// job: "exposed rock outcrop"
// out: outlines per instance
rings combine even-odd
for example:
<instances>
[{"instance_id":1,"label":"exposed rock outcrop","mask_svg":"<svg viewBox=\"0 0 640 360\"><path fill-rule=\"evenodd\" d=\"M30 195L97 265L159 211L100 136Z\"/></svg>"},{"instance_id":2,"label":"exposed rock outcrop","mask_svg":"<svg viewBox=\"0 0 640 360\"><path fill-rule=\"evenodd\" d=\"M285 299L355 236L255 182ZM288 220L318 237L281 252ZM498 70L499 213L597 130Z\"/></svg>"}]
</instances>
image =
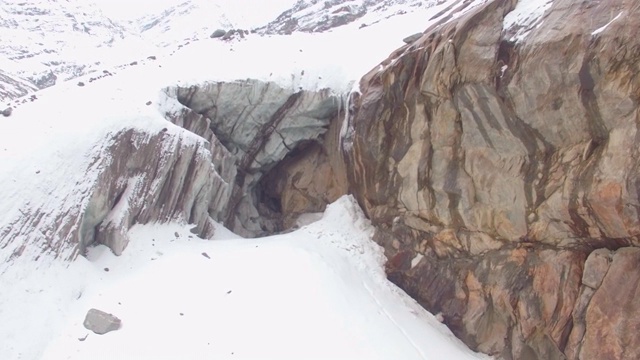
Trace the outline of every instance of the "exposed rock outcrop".
<instances>
[{"instance_id":1,"label":"exposed rock outcrop","mask_svg":"<svg viewBox=\"0 0 640 360\"><path fill-rule=\"evenodd\" d=\"M542 19L507 28L505 18L517 10L518 0L493 0L470 2L455 1L444 11L470 11L447 15L362 78L359 91L350 95L347 108L332 91L299 91L264 82L240 81L166 89L166 94L183 104L165 115L169 120L194 134L127 130L114 134L89 166L99 174L78 203L52 214L33 208L0 231L0 247L12 246L14 256L22 255L27 232L38 232L46 241L41 247L58 255L69 249L73 258L93 242L105 243L118 255L128 245L127 230L136 223L182 219L197 226L195 231L205 238L212 233L211 219L220 221L240 235L256 236L281 231L294 224L297 214L318 211L344 193L352 192L377 228L375 240L386 249L388 277L434 313L441 313L444 322L472 348L507 359L638 359L640 343L634 336L640 323L637 295L640 278L640 167L637 143L640 107L640 3L630 0L600 2L550 1ZM325 10L334 11L325 24L292 15L310 6L304 3L263 32L319 31L361 17L360 7L344 7L343 0L328 2Z\"/></svg>"},{"instance_id":2,"label":"exposed rock outcrop","mask_svg":"<svg viewBox=\"0 0 640 360\"><path fill-rule=\"evenodd\" d=\"M298 214L310 211L322 211L325 205L346 192L346 180L336 183L333 168L340 154L333 150L330 156L324 145L324 136L332 119L339 115L342 99L327 90L313 92L285 89L274 84L255 81L239 81L165 90L169 102L175 102L164 115L169 121L189 131L165 128L155 133L137 129L126 129L112 135L89 154L94 159L85 171L87 175L78 186L76 196L53 209L26 204L7 225L0 229L0 248L9 247L9 258L22 255L26 248L35 244L44 252L71 259L84 252L89 245L96 243L105 244L117 255L121 254L129 242L128 231L134 224L181 220L194 225L194 232L206 239L213 231L212 220L224 223L238 233L248 236L273 233L289 227ZM305 155L305 171L311 171L308 164L321 166L327 178L303 179L305 186L316 189L315 200L309 203L297 203L292 206L290 189L273 191L260 183L263 176L272 171L280 161L303 144L314 144L321 152ZM333 127L331 144L337 144L337 130ZM291 172L284 164L278 169ZM287 214L281 213L283 200ZM292 186L301 186L297 179ZM35 241L29 234L37 234Z\"/></svg>"},{"instance_id":3,"label":"exposed rock outcrop","mask_svg":"<svg viewBox=\"0 0 640 360\"><path fill-rule=\"evenodd\" d=\"M224 36L224 35L228 32L223 29L216 29L210 36L210 38L220 38Z\"/></svg>"},{"instance_id":4,"label":"exposed rock outcrop","mask_svg":"<svg viewBox=\"0 0 640 360\"><path fill-rule=\"evenodd\" d=\"M637 128L640 97L640 4L634 1L582 2L555 0L540 20L523 29L505 28L505 17L517 6L517 1L493 0L457 18L435 24L418 40L400 49L362 79L360 90L350 96L351 113L344 125L344 144L350 188L378 229L376 240L387 249L389 277L433 312L441 312L446 323L472 348L511 359L636 359L640 344L629 336L637 328L635 292L639 273L635 248L620 249L615 254L595 248L639 246L640 216ZM510 41L518 33L518 42Z\"/></svg>"},{"instance_id":5,"label":"exposed rock outcrop","mask_svg":"<svg viewBox=\"0 0 640 360\"><path fill-rule=\"evenodd\" d=\"M282 214L281 229L288 229L294 226L298 217L302 214L324 211L327 204L334 202L341 196L348 193L346 174L342 157L339 147L340 125L339 121L332 121L331 125L320 141L314 141L303 143L290 153L260 180L258 189L261 195L260 204L266 207L272 207L272 211Z\"/></svg>"},{"instance_id":6,"label":"exposed rock outcrop","mask_svg":"<svg viewBox=\"0 0 640 360\"><path fill-rule=\"evenodd\" d=\"M117 317L111 314L102 311L97 309L90 309L87 314L83 323L85 328L92 331L97 334L102 335L112 331L115 331L119 329L121 325L121 320Z\"/></svg>"},{"instance_id":7,"label":"exposed rock outcrop","mask_svg":"<svg viewBox=\"0 0 640 360\"><path fill-rule=\"evenodd\" d=\"M36 86L25 79L20 78L12 74L6 72L0 69L0 101L10 100L16 98L26 95L29 93L37 90Z\"/></svg>"},{"instance_id":8,"label":"exposed rock outcrop","mask_svg":"<svg viewBox=\"0 0 640 360\"><path fill-rule=\"evenodd\" d=\"M226 83L215 83L187 88L168 89L169 95L177 97L179 101L201 117L188 125L177 116L176 123L208 139L217 138L232 157L231 163L236 172L231 182L233 187L224 216L214 217L239 234L249 236L268 234L283 230L280 199L272 193L268 195L272 204L260 205L265 198L259 185L263 176L271 171L285 156L304 144L321 143L332 119L338 116L342 102L341 97L332 94L330 90L312 91L294 90L281 87L274 83L255 81L238 81ZM344 191L334 191L331 195L323 198L322 203L315 203L308 208L317 210L344 193Z\"/></svg>"},{"instance_id":9,"label":"exposed rock outcrop","mask_svg":"<svg viewBox=\"0 0 640 360\"><path fill-rule=\"evenodd\" d=\"M71 259L84 252L87 246L96 242L106 244L116 254L120 254L129 242L127 232L134 223L163 222L174 220L183 220L195 225L199 236L208 237L213 230L210 215L226 204L230 192L229 181L219 174L227 175L219 165L217 173L213 163L224 164L224 148L218 145L215 152L206 151L205 141L187 133L179 134L162 131L154 135L134 129L120 131L105 142L95 154L92 162L86 170L87 176L75 197L65 194L70 198L57 205L56 211L52 212L45 207L33 209L27 206L21 211L22 215L0 230L0 247L15 248L11 257L20 255L34 241L31 234L35 234L40 251Z\"/></svg>"},{"instance_id":10,"label":"exposed rock outcrop","mask_svg":"<svg viewBox=\"0 0 640 360\"><path fill-rule=\"evenodd\" d=\"M93 241L109 246L115 254L120 255L129 242L127 234L129 228L136 223L147 223L153 221L165 222L176 219L181 219L196 225L197 233L205 238L212 234L213 228L210 222L209 210L214 213L224 206L230 191L227 180L214 167L213 162L224 162L224 154L213 152L213 159L204 149L202 143L194 141L190 143L181 138L173 139L164 133L149 137L131 130L119 134L114 141L114 145L106 150L104 159L116 159L108 163L99 178L84 214L84 221L81 230L81 239L88 243L81 243L81 249Z\"/></svg>"}]
</instances>

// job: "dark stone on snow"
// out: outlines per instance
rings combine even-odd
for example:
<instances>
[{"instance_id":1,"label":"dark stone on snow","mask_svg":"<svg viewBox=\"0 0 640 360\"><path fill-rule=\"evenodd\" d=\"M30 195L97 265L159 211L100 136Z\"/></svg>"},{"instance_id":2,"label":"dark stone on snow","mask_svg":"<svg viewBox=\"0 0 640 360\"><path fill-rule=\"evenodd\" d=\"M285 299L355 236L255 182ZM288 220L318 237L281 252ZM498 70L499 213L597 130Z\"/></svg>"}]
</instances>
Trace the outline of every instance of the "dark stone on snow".
<instances>
[{"instance_id":1,"label":"dark stone on snow","mask_svg":"<svg viewBox=\"0 0 640 360\"><path fill-rule=\"evenodd\" d=\"M210 36L210 38L219 38L225 35L226 33L226 31L222 29L217 29L217 30L213 32Z\"/></svg>"}]
</instances>

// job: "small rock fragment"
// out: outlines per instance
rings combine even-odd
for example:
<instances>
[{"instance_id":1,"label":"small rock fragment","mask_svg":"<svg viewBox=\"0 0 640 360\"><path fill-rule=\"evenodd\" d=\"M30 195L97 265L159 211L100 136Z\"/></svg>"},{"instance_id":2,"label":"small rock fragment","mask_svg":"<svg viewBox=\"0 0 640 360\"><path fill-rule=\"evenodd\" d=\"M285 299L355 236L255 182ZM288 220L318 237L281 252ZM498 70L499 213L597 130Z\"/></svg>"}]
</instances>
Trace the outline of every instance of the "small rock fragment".
<instances>
[{"instance_id":1,"label":"small rock fragment","mask_svg":"<svg viewBox=\"0 0 640 360\"><path fill-rule=\"evenodd\" d=\"M209 255L205 252L203 252L202 255L203 256L208 259L211 259Z\"/></svg>"},{"instance_id":2,"label":"small rock fragment","mask_svg":"<svg viewBox=\"0 0 640 360\"><path fill-rule=\"evenodd\" d=\"M100 335L105 334L109 332L114 331L119 329L121 325L121 320L115 316L97 309L90 309L87 314L83 323L84 327L93 332Z\"/></svg>"}]
</instances>

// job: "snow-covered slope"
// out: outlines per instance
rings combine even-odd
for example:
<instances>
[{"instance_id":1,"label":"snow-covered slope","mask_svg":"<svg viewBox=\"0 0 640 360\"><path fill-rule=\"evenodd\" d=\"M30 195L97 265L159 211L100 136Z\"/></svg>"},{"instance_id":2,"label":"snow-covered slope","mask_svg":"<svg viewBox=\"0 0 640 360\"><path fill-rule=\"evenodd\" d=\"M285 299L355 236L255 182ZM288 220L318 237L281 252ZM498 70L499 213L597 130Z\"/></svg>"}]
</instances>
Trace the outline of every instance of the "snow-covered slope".
<instances>
[{"instance_id":1,"label":"snow-covered slope","mask_svg":"<svg viewBox=\"0 0 640 360\"><path fill-rule=\"evenodd\" d=\"M5 0L0 7L0 66L5 74L0 81L0 100L13 99L35 90L47 87L59 82L132 61L136 57L156 53L155 44L143 40L134 25L108 17L101 11L101 7L90 1L65 1L43 0L26 2L14 0ZM21 79L19 85L7 78Z\"/></svg>"},{"instance_id":2,"label":"snow-covered slope","mask_svg":"<svg viewBox=\"0 0 640 360\"><path fill-rule=\"evenodd\" d=\"M153 47L136 38L135 34L121 24L115 22L105 16L97 6L90 1L69 1L41 0L31 1L5 0L0 7L0 63L4 71L27 80L35 87L40 88L48 87L58 82L80 76L127 61L132 52L136 54ZM14 98L11 93L0 90L0 100Z\"/></svg>"},{"instance_id":3,"label":"snow-covered slope","mask_svg":"<svg viewBox=\"0 0 640 360\"><path fill-rule=\"evenodd\" d=\"M5 0L0 5L0 68L5 73L0 80L0 100L10 100L53 84L129 63L141 57L156 56L173 51L192 41L207 38L215 29L252 28L268 22L292 6L295 0L282 0L256 3L250 0L233 1L229 0L163 0L159 1L141 0L134 1L110 0L37 0L33 1ZM15 80L25 82L17 86Z\"/></svg>"},{"instance_id":4,"label":"snow-covered slope","mask_svg":"<svg viewBox=\"0 0 640 360\"><path fill-rule=\"evenodd\" d=\"M181 143L194 138L193 134L167 123L166 114L174 111L175 99L169 103L163 90L170 87L195 85L215 81L231 81L248 78L277 84L285 88L315 90L328 88L339 94L347 94L361 76L403 43L401 39L449 15L451 8L443 4L405 15L400 15L364 28L351 24L320 34L298 33L288 36L249 36L246 40L227 42L208 38L185 47L173 55L160 56L155 59L140 59L138 63L103 74L94 82L88 75L77 80L85 87L68 82L40 92L36 101L15 105L12 116L0 122L0 169L4 175L0 180L0 235L0 259L12 259L14 250L21 253L24 246L36 246L42 251L52 251L59 255L74 247L81 241L75 234L80 223L66 224L74 216L83 216L91 199L91 190L106 165L116 162L107 151L115 134L134 128L148 139L164 128ZM205 144L204 139L195 136L194 144ZM63 228L72 238L61 236ZM478 0L465 9L483 2Z\"/></svg>"},{"instance_id":5,"label":"snow-covered slope","mask_svg":"<svg viewBox=\"0 0 640 360\"><path fill-rule=\"evenodd\" d=\"M20 78L15 75L10 74L5 71L0 69L0 98L9 98L7 99L17 98L28 94L37 90L37 87L31 82L27 80Z\"/></svg>"},{"instance_id":6,"label":"snow-covered slope","mask_svg":"<svg viewBox=\"0 0 640 360\"><path fill-rule=\"evenodd\" d=\"M1 337L0 358L8 359L228 359L481 359L486 357L471 352L431 315L385 278L381 249L370 240L370 227L352 198L345 197L329 207L321 220L292 233L263 239L241 240L219 228L216 241L206 241L193 237L186 226L178 224L138 226L131 230L135 242L122 257L115 257L103 246L92 249L86 259L80 259L69 268L44 261L37 270L28 263L13 267L3 278L7 279L0 294ZM121 317L123 324L119 331L100 336L83 328L84 316L89 308L98 308Z\"/></svg>"},{"instance_id":7,"label":"snow-covered slope","mask_svg":"<svg viewBox=\"0 0 640 360\"><path fill-rule=\"evenodd\" d=\"M33 1L5 0L0 7L0 67L5 74L0 81L0 100L9 100L60 82L130 63L140 58L169 54L196 41L206 39L217 29L239 29L252 30L259 34L281 34L297 32L317 32L328 31L349 24L354 28L361 28L394 18L404 18L395 25L400 29L406 29L407 25L414 24L401 35L394 31L379 36L407 36L424 29L439 11L461 8L468 5L459 1L377 0L356 1L338 0L320 2L316 0L282 0L263 2L248 0L164 0L160 1L140 0L135 2L120 0L39 0ZM14 79L20 79L21 85L17 86ZM408 22L406 16L413 16Z\"/></svg>"}]
</instances>

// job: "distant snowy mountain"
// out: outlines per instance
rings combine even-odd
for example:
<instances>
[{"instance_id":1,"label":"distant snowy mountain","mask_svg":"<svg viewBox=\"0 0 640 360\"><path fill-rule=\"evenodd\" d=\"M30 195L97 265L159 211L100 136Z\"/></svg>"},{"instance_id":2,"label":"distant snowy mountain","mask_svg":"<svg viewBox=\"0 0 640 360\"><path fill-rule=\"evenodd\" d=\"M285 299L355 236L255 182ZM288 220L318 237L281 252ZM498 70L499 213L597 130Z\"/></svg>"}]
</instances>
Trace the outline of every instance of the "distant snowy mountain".
<instances>
[{"instance_id":1,"label":"distant snowy mountain","mask_svg":"<svg viewBox=\"0 0 640 360\"><path fill-rule=\"evenodd\" d=\"M141 0L132 2L119 0L39 0L35 1L5 0L0 5L0 101L13 99L57 83L132 62L145 57L174 51L192 41L207 38L214 30L238 28L250 29L267 23L292 6L295 0L281 0L262 2L258 5L248 0L163 0L155 1ZM247 12L249 6L256 11Z\"/></svg>"},{"instance_id":2,"label":"distant snowy mountain","mask_svg":"<svg viewBox=\"0 0 640 360\"><path fill-rule=\"evenodd\" d=\"M164 8L151 12L147 12L141 16L127 22L144 40L161 47L171 47L189 41L207 38L217 29L244 29L249 30L268 23L293 5L294 0L281 0L257 2L248 0L218 0L214 1L204 0L172 1L176 4L168 4L172 0L167 0ZM119 16L115 11L112 16ZM246 11L249 7L253 11Z\"/></svg>"},{"instance_id":3,"label":"distant snowy mountain","mask_svg":"<svg viewBox=\"0 0 640 360\"><path fill-rule=\"evenodd\" d=\"M0 69L0 99L7 98L15 98L23 96L38 89L34 84L29 81L8 73L5 71Z\"/></svg>"},{"instance_id":4,"label":"distant snowy mountain","mask_svg":"<svg viewBox=\"0 0 640 360\"><path fill-rule=\"evenodd\" d=\"M123 61L119 54L125 54L131 49L143 49L146 45L141 41L132 41L136 35L124 26L111 20L102 13L100 9L90 2L84 1L62 1L48 0L32 1L4 0L0 9L0 62L2 69L12 76L26 80L29 84L13 91L0 88L0 99L11 99L17 95L22 95L36 88L44 88L59 82L87 74Z\"/></svg>"},{"instance_id":5,"label":"distant snowy mountain","mask_svg":"<svg viewBox=\"0 0 640 360\"><path fill-rule=\"evenodd\" d=\"M292 8L284 12L273 21L257 30L261 33L272 34L289 34L296 31L307 32L321 32L357 21L360 27L364 27L390 17L409 13L420 8L429 8L444 2L443 0L366 0L362 1L344 0L332 0L328 1L312 0L299 0Z\"/></svg>"}]
</instances>

